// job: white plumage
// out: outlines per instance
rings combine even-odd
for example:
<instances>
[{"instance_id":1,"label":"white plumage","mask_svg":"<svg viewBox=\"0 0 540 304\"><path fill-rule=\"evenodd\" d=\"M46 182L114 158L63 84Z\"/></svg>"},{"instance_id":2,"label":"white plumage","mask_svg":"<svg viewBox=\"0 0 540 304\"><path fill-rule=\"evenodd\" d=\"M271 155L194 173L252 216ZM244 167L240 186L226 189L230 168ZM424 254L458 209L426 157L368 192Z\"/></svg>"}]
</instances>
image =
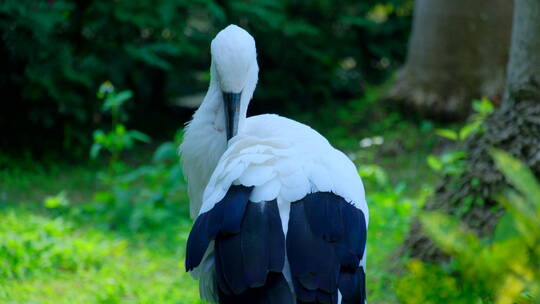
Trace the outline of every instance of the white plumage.
<instances>
[{"instance_id":1,"label":"white plumage","mask_svg":"<svg viewBox=\"0 0 540 304\"><path fill-rule=\"evenodd\" d=\"M332 147L326 139L310 127L287 118L272 114L266 114L247 118L243 131L230 140L228 148L221 157L204 191L202 207L200 213L206 212L224 197L231 184L238 185L255 186L249 201L256 202L278 199L278 206L286 205L303 198L306 194L319 191L335 193L362 210L368 219L368 211L365 198L363 185L354 165L342 152ZM288 223L288 214L283 214L282 219L283 223Z\"/></svg>"},{"instance_id":2,"label":"white plumage","mask_svg":"<svg viewBox=\"0 0 540 304\"><path fill-rule=\"evenodd\" d=\"M260 203L276 200L283 233L287 235L291 204L305 198L309 193L330 192L342 198L363 213L367 230L368 212L362 183L354 165L342 152L333 148L325 138L308 126L286 118L270 114L246 118L247 107L255 89L258 71L254 39L240 27L231 25L218 34L212 43L211 83L205 99L186 128L184 140L180 148L185 175L187 179L192 218L209 212L226 196L232 185L253 187L249 195L249 203ZM213 247L211 243L202 262L192 273L200 282L201 296L210 301L218 302ZM227 142L227 124L222 92L241 92L237 134ZM283 274L289 285L293 289L291 274L285 252ZM360 263L365 268L365 250Z\"/></svg>"}]
</instances>

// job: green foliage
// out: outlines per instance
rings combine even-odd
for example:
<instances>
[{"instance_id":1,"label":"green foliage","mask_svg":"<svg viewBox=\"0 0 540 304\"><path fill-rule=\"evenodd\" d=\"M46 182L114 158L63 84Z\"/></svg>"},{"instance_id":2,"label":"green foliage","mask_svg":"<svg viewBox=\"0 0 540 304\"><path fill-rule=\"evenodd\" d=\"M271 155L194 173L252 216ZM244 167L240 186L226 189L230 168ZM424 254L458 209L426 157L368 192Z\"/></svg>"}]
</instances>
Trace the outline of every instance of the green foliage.
<instances>
[{"instance_id":1,"label":"green foliage","mask_svg":"<svg viewBox=\"0 0 540 304\"><path fill-rule=\"evenodd\" d=\"M480 100L473 100L473 108L474 112L469 119L469 122L463 126L457 131L450 129L439 129L435 130L435 133L440 136L449 139L453 141L462 141L466 139L471 135L475 133L483 131L482 126L485 119L494 111L494 107L490 100L484 98Z\"/></svg>"},{"instance_id":2,"label":"green foliage","mask_svg":"<svg viewBox=\"0 0 540 304\"><path fill-rule=\"evenodd\" d=\"M99 98L104 100L101 110L104 113L110 113L111 117L111 131L105 132L99 129L94 131L93 138L94 142L90 150L90 156L95 159L103 148L111 154L110 163L111 169L114 169L116 162L119 158L122 151L131 149L136 141L149 142L150 138L145 134L135 130L126 130L126 127L121 122L125 117L122 106L126 102L132 97L132 91L124 91L116 93L113 85L108 81L101 85L97 94Z\"/></svg>"},{"instance_id":3,"label":"green foliage","mask_svg":"<svg viewBox=\"0 0 540 304\"><path fill-rule=\"evenodd\" d=\"M336 97L360 97L360 83L379 83L385 80L404 58L406 42L412 10L412 1L402 0L376 1L314 1L302 2L290 0L275 1L259 0L247 2L239 0L229 1L221 8L226 21L246 26L257 40L259 59L262 68L261 83L266 84L258 89L257 95L286 107L292 99L301 111L314 104L336 103Z\"/></svg>"},{"instance_id":4,"label":"green foliage","mask_svg":"<svg viewBox=\"0 0 540 304\"><path fill-rule=\"evenodd\" d=\"M101 130L96 130L93 135L94 143L91 148L90 155L93 158L97 158L103 148L112 154L111 159L118 159L119 155L123 150L132 148L136 141L149 142L150 138L143 133L135 130L126 130L125 126L121 124L116 124L112 130L106 133Z\"/></svg>"},{"instance_id":5,"label":"green foliage","mask_svg":"<svg viewBox=\"0 0 540 304\"><path fill-rule=\"evenodd\" d=\"M117 93L110 82L105 82L100 88L97 95L104 100L102 111L111 114L112 130L107 133L98 129L94 133L94 143L91 148L90 153L92 158L97 158L103 148L111 154L107 172L101 172L99 178L104 190L95 193L94 199L98 204L95 209L106 216L110 227L119 228L126 228L132 231L137 231L158 226L161 222L170 220L179 207L178 200L184 187L183 176L179 164L176 149L181 138L181 132L176 138L176 142L166 142L157 147L149 164L132 169L122 158L122 153L131 150L135 141L149 142L150 138L143 133L133 130L127 130L121 122L126 115L122 110L122 106L132 97L131 91L124 91Z\"/></svg>"},{"instance_id":6,"label":"green foliage","mask_svg":"<svg viewBox=\"0 0 540 304\"><path fill-rule=\"evenodd\" d=\"M524 303L537 303L540 298L540 203L540 186L531 171L517 160L502 151L494 150L492 154L496 164L514 188L497 195L496 199L506 209L507 214L501 218L494 237L483 241L452 217L438 213L427 213L420 217L425 231L452 259L450 263L443 265L428 265L416 260L409 263L409 273L400 280L397 286L398 295L406 303L496 303L501 304Z\"/></svg>"},{"instance_id":7,"label":"green foliage","mask_svg":"<svg viewBox=\"0 0 540 304\"><path fill-rule=\"evenodd\" d=\"M388 185L388 178L386 173L380 166L373 164L369 165L362 165L358 167L358 172L361 177L364 181L368 181L373 182L377 185L381 187L387 187Z\"/></svg>"},{"instance_id":8,"label":"green foliage","mask_svg":"<svg viewBox=\"0 0 540 304\"><path fill-rule=\"evenodd\" d=\"M406 195L407 184L403 181L397 185L392 185L385 170L377 165L358 165L358 171L365 185L370 214L367 257L368 264L367 275L369 279L367 286L370 302L379 303L392 303L397 302L392 287L395 283L397 276L393 270L405 263L405 257L400 258L396 254L409 229L410 221L422 205L430 192L426 187L413 195Z\"/></svg>"},{"instance_id":9,"label":"green foliage","mask_svg":"<svg viewBox=\"0 0 540 304\"><path fill-rule=\"evenodd\" d=\"M49 220L42 217L8 211L1 216L0 227L0 235L2 240L0 244L0 281L8 279L24 278L41 273L49 273L60 269L66 272L75 272L100 267L106 258L124 249L125 244L108 241L98 234L89 234L69 240L66 236L73 233L75 227L61 219Z\"/></svg>"},{"instance_id":10,"label":"green foliage","mask_svg":"<svg viewBox=\"0 0 540 304\"><path fill-rule=\"evenodd\" d=\"M407 268L408 274L402 277L396 284L396 292L402 303L423 303L427 304L450 303L468 303L463 301L467 291L461 289L459 285L459 280L453 277L448 275L449 270L413 259L407 263Z\"/></svg>"},{"instance_id":11,"label":"green foliage","mask_svg":"<svg viewBox=\"0 0 540 304\"><path fill-rule=\"evenodd\" d=\"M0 302L29 303L187 303L200 304L196 283L182 268L183 253L188 233L192 223L188 215L187 197L176 150L182 134L178 133L174 142L165 142L157 147L149 160L141 160L146 165L136 166L125 159L132 146L126 145L116 150L111 149L110 163L98 174L99 183L92 202L75 197L81 185L87 183L86 174L77 171L69 172L73 184L66 184L56 177L66 174L64 168L52 170L51 175L37 178L23 178L24 171L16 170L11 174L1 174L6 180L8 188L0 187ZM11 200L13 188L21 188L28 192L36 191L35 183L48 190L47 185L58 183L57 188L69 185L69 191L52 192L58 194L46 197L41 204L26 203L23 207L16 207L3 201L6 196ZM106 83L104 110L118 113L110 116L113 120L121 121L121 105L130 98L125 94L116 94L110 85Z\"/></svg>"},{"instance_id":12,"label":"green foliage","mask_svg":"<svg viewBox=\"0 0 540 304\"><path fill-rule=\"evenodd\" d=\"M150 97L156 89L155 75L170 66L173 58L194 54L193 41L183 38L182 31L186 28L187 8L193 6L190 1L127 1L117 2L60 0L56 1L21 1L7 0L0 3L0 26L2 33L2 46L0 50L2 66L6 68L1 87L6 99L10 101L2 113L2 128L16 125L22 121L27 121L25 128L35 133L62 136L64 148L74 150L73 144L87 143L86 138L90 123L99 122L98 107L92 100L94 90L101 79L110 79L115 83L136 89L140 99L135 105L144 108L145 103L140 101ZM49 138L47 145L53 144Z\"/></svg>"},{"instance_id":13,"label":"green foliage","mask_svg":"<svg viewBox=\"0 0 540 304\"><path fill-rule=\"evenodd\" d=\"M102 175L101 180L105 189L95 193L94 200L98 203L97 210L105 216L110 227L127 229L131 231L150 229L159 226L162 222L172 220L179 211L180 206L178 202L185 198L185 187L184 180L176 152L177 142L165 142L156 149L150 163L121 173L108 174Z\"/></svg>"},{"instance_id":14,"label":"green foliage","mask_svg":"<svg viewBox=\"0 0 540 304\"><path fill-rule=\"evenodd\" d=\"M49 196L45 198L43 204L46 208L53 209L58 208L65 207L69 206L70 202L67 196L65 191L61 191L61 192L54 196Z\"/></svg>"},{"instance_id":15,"label":"green foliage","mask_svg":"<svg viewBox=\"0 0 540 304\"><path fill-rule=\"evenodd\" d=\"M488 99L484 98L482 100L473 100L473 108L474 112L467 123L458 130L446 129L436 129L435 132L438 136L448 139L457 143L463 142L465 140L470 136L474 134L483 132L483 122L494 110L493 104ZM458 149L444 152L441 156L429 155L427 160L428 165L435 171L439 172L443 175L460 175L465 169L467 153L465 151Z\"/></svg>"},{"instance_id":16,"label":"green foliage","mask_svg":"<svg viewBox=\"0 0 540 304\"><path fill-rule=\"evenodd\" d=\"M453 150L444 153L439 157L433 155L429 155L427 159L428 164L432 169L445 175L458 175L462 173L466 165L465 160L467 153L461 150Z\"/></svg>"},{"instance_id":17,"label":"green foliage","mask_svg":"<svg viewBox=\"0 0 540 304\"><path fill-rule=\"evenodd\" d=\"M81 142L88 144L88 134L95 125L103 123L99 105L93 102L94 90L102 79L109 79L118 86L134 92L137 99L128 107L134 117L146 118L149 112L163 107L170 98L198 92L207 89L209 58L209 42L219 29L230 23L236 23L250 31L257 41L262 84L255 96L260 111L265 106L281 112L292 104L303 111L309 106L332 103L360 96L362 84L382 82L403 62L412 13L412 0L325 1L261 0L249 1L183 0L103 1L44 0L30 1L6 0L0 4L1 60L5 73L0 84L5 99L9 101L0 113L0 130L20 128L20 121L26 121L24 128L31 134L48 134L44 146L51 146L54 138L61 141L65 149L73 152ZM6 132L5 136L11 136L10 147L18 136Z\"/></svg>"},{"instance_id":18,"label":"green foliage","mask_svg":"<svg viewBox=\"0 0 540 304\"><path fill-rule=\"evenodd\" d=\"M426 149L430 149L435 141L432 132L433 124L429 121L423 121L419 124L409 120L398 111L393 111L383 104L381 98L385 91L386 85L376 87L367 85L362 97L350 99L342 104L336 103L321 105L316 108L310 108L310 111L304 111L295 115L298 120L307 124L319 131L335 145L341 149L352 150L381 147L379 146L400 145L395 149L415 150L420 146Z\"/></svg>"}]
</instances>

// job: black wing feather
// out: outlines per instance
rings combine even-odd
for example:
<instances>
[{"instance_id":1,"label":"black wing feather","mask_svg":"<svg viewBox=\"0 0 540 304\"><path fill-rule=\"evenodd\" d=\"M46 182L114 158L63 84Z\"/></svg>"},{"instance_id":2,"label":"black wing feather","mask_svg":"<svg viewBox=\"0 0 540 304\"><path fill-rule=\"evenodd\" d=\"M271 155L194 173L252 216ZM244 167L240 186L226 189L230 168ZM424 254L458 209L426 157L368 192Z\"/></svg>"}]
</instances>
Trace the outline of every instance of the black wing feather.
<instances>
[{"instance_id":1,"label":"black wing feather","mask_svg":"<svg viewBox=\"0 0 540 304\"><path fill-rule=\"evenodd\" d=\"M250 193L252 188L251 187L237 186L232 186L229 190L226 196L226 200L224 199L225 203L223 207L223 221L221 229L221 234L234 234L240 232L241 225L245 212Z\"/></svg>"},{"instance_id":2,"label":"black wing feather","mask_svg":"<svg viewBox=\"0 0 540 304\"><path fill-rule=\"evenodd\" d=\"M283 233L282 223L280 218L278 206L275 200L266 204L266 216L268 220L268 245L272 252L269 256L269 271L274 272L282 272L285 260L285 237Z\"/></svg>"},{"instance_id":3,"label":"black wing feather","mask_svg":"<svg viewBox=\"0 0 540 304\"><path fill-rule=\"evenodd\" d=\"M244 263L241 269L237 269L237 271L243 270L245 277L244 279L248 287L260 287L264 285L267 273L269 269L269 253L268 239L264 239L268 236L268 219L263 212L266 202L255 204L248 204L244 221L242 224L242 230L239 236L241 239L240 247Z\"/></svg>"},{"instance_id":4,"label":"black wing feather","mask_svg":"<svg viewBox=\"0 0 540 304\"><path fill-rule=\"evenodd\" d=\"M276 201L254 203L248 202L252 187L232 186L224 198L209 211L199 216L196 221L187 242L186 269L191 270L200 264L211 241L214 241L215 249L217 290L220 303L293 304L294 298L291 291L282 274L285 257L285 239Z\"/></svg>"},{"instance_id":5,"label":"black wing feather","mask_svg":"<svg viewBox=\"0 0 540 304\"><path fill-rule=\"evenodd\" d=\"M219 235L216 239L215 244L216 266L217 272L222 274L220 277L225 279L224 283L228 290L231 290L233 294L238 294L246 290L248 286L245 279L244 273L245 265L243 259L243 254L238 249L242 247L242 240L240 235L227 235L223 236ZM224 284L221 282L220 286Z\"/></svg>"},{"instance_id":6,"label":"black wing feather","mask_svg":"<svg viewBox=\"0 0 540 304\"><path fill-rule=\"evenodd\" d=\"M284 266L285 240L281 226L281 221L276 201L252 203L247 204L239 232L231 235L219 235L215 238L216 256L216 265L218 284L224 303L236 299L236 303L278 303L274 300L286 298L293 302L293 297L289 287L283 289L283 282L276 278L276 274L281 275Z\"/></svg>"},{"instance_id":7,"label":"black wing feather","mask_svg":"<svg viewBox=\"0 0 540 304\"><path fill-rule=\"evenodd\" d=\"M337 289L339 270L339 262L332 244L319 237L312 232L308 219L304 201L300 201L292 204L290 213L289 226L287 236L287 252L296 293L297 299L300 301L309 303L314 302L327 303L322 301L323 299L332 298L332 294L337 294ZM321 219L318 212L313 212L314 217Z\"/></svg>"},{"instance_id":8,"label":"black wing feather","mask_svg":"<svg viewBox=\"0 0 540 304\"><path fill-rule=\"evenodd\" d=\"M365 276L364 271L362 267L358 267L354 272L346 271L342 271L340 277L339 288L342 295L342 304L363 304L366 297L365 288Z\"/></svg>"},{"instance_id":9,"label":"black wing feather","mask_svg":"<svg viewBox=\"0 0 540 304\"><path fill-rule=\"evenodd\" d=\"M282 273L272 273L274 272L268 274L267 282L264 287L250 289L241 295L232 295L224 294L220 289L219 292L220 304L295 304L294 300L291 293L288 285Z\"/></svg>"},{"instance_id":10,"label":"black wing feather","mask_svg":"<svg viewBox=\"0 0 540 304\"><path fill-rule=\"evenodd\" d=\"M209 245L210 241L214 239L219 234L229 234L238 231L242 220L245 208L253 187L236 186L232 186L223 199L219 202L210 210L200 215L195 222L194 226L191 231L187 242L185 267L187 271L191 271L200 264Z\"/></svg>"},{"instance_id":11,"label":"black wing feather","mask_svg":"<svg viewBox=\"0 0 540 304\"><path fill-rule=\"evenodd\" d=\"M359 264L364 253L367 235L365 218L363 212L347 202L341 197L330 192L318 192L309 194L304 198L291 204L291 208L287 238L287 251L297 299L299 303L337 303L337 292L338 288L342 295L342 303L365 303L365 277L363 269Z\"/></svg>"}]
</instances>

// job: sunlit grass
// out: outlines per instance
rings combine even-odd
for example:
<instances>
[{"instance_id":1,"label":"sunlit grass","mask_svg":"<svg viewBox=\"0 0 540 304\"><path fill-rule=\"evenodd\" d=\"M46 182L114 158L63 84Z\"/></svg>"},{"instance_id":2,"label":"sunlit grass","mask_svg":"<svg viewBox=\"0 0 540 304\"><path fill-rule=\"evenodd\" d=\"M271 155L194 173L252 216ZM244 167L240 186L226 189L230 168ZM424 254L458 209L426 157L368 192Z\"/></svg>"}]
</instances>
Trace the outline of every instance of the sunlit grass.
<instances>
[{"instance_id":1,"label":"sunlit grass","mask_svg":"<svg viewBox=\"0 0 540 304\"><path fill-rule=\"evenodd\" d=\"M0 303L191 303L199 303L196 283L183 269L184 245L190 225L186 214L179 215L179 221L174 223L165 223L161 229L133 234L97 228L93 223L97 218L89 218L87 223L82 217L68 213L49 212L35 206L27 207L4 205L0 211ZM84 208L83 204L70 209Z\"/></svg>"}]
</instances>

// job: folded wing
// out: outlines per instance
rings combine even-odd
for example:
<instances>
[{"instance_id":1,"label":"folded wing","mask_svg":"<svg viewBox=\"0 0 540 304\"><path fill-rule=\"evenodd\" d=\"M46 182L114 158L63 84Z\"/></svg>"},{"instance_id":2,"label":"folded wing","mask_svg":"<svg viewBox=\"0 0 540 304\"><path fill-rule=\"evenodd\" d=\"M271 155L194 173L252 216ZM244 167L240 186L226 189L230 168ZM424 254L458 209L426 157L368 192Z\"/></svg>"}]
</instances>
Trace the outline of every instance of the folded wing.
<instances>
[{"instance_id":1,"label":"folded wing","mask_svg":"<svg viewBox=\"0 0 540 304\"><path fill-rule=\"evenodd\" d=\"M204 257L210 243L214 241L214 248L216 280L219 302L224 303L284 304L293 303L293 297L282 273L285 256L285 241L276 201L254 203L249 201L249 196L252 191L252 187L238 186L232 186L223 199L219 202L209 211L199 215L187 241L186 268L189 272L199 265Z\"/></svg>"},{"instance_id":2,"label":"folded wing","mask_svg":"<svg viewBox=\"0 0 540 304\"><path fill-rule=\"evenodd\" d=\"M362 211L347 202L341 197L330 192L318 192L309 194L304 198L291 204L291 208L287 238L287 251L296 297L299 303L325 303L332 304L338 302L338 289L342 297L341 304L356 303L365 303L365 279L364 270L361 262L364 256L366 241L366 224L365 217Z\"/></svg>"}]
</instances>

